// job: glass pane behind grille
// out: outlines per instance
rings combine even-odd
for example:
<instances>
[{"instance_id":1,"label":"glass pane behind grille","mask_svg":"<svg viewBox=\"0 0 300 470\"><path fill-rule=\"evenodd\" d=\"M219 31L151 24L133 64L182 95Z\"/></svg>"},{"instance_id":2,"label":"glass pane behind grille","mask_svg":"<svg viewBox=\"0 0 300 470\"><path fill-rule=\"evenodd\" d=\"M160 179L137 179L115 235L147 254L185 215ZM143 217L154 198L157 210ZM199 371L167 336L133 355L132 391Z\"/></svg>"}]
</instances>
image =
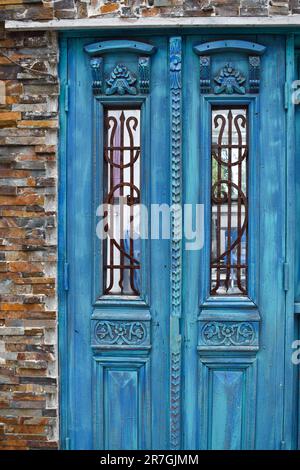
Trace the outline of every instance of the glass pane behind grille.
<instances>
[{"instance_id":1,"label":"glass pane behind grille","mask_svg":"<svg viewBox=\"0 0 300 470\"><path fill-rule=\"evenodd\" d=\"M104 293L111 295L140 295L140 289L140 230L139 223L140 185L140 160L141 156L140 141L140 109L107 109L105 119L105 136L106 144L104 150L105 182L105 201L109 206L106 230L108 237L104 244L104 268L105 278Z\"/></svg>"},{"instance_id":2,"label":"glass pane behind grille","mask_svg":"<svg viewBox=\"0 0 300 470\"><path fill-rule=\"evenodd\" d=\"M247 227L248 219L247 182L248 150L248 129L247 108L227 107L229 108L212 108L212 141L211 148L212 154L211 158L212 176L211 199L211 295L247 295Z\"/></svg>"}]
</instances>

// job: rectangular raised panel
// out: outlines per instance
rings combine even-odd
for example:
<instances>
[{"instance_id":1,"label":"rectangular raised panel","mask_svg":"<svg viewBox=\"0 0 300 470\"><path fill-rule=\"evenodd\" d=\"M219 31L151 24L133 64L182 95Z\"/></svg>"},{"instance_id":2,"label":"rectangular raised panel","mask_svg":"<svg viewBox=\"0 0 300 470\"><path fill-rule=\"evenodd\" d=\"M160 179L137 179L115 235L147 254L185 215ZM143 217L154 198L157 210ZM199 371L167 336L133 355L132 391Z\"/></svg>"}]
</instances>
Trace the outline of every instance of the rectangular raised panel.
<instances>
[{"instance_id":1,"label":"rectangular raised panel","mask_svg":"<svg viewBox=\"0 0 300 470\"><path fill-rule=\"evenodd\" d=\"M138 421L139 417L138 404L138 370L123 370L116 368L108 368L105 370L104 381L105 390L104 393L104 411L105 433L105 449L117 450L118 449L129 449L136 450L138 447Z\"/></svg>"},{"instance_id":2,"label":"rectangular raised panel","mask_svg":"<svg viewBox=\"0 0 300 470\"><path fill-rule=\"evenodd\" d=\"M95 358L94 391L94 405L95 449L117 450L119 449L130 450L145 449L150 447L151 438L150 417L150 393L149 370L148 359L124 358L115 359L111 358Z\"/></svg>"},{"instance_id":3,"label":"rectangular raised panel","mask_svg":"<svg viewBox=\"0 0 300 470\"><path fill-rule=\"evenodd\" d=\"M259 348L259 321L248 321L245 314L245 321L232 321L218 320L218 315L215 320L212 314L208 321L199 321L198 351L257 351ZM200 319L205 318L204 314Z\"/></svg>"},{"instance_id":4,"label":"rectangular raised panel","mask_svg":"<svg viewBox=\"0 0 300 470\"><path fill-rule=\"evenodd\" d=\"M210 436L211 440L210 447L213 449L223 449L236 450L242 448L242 439L243 405L244 397L243 388L245 377L244 371L240 370L233 371L221 370L210 370L211 405Z\"/></svg>"},{"instance_id":5,"label":"rectangular raised panel","mask_svg":"<svg viewBox=\"0 0 300 470\"><path fill-rule=\"evenodd\" d=\"M93 319L91 323L91 345L93 349L104 350L146 350L151 348L150 339L150 321L146 321L149 316L145 315L139 319L137 314L135 319L133 315L126 314L128 315L123 314L123 318L110 318L107 314L105 318Z\"/></svg>"},{"instance_id":6,"label":"rectangular raised panel","mask_svg":"<svg viewBox=\"0 0 300 470\"><path fill-rule=\"evenodd\" d=\"M199 433L199 449L224 450L253 449L255 432L255 412L257 371L255 357L245 352L245 357L241 354L238 358L234 355L229 356L209 355L200 358L199 367L199 422L200 426Z\"/></svg>"}]
</instances>

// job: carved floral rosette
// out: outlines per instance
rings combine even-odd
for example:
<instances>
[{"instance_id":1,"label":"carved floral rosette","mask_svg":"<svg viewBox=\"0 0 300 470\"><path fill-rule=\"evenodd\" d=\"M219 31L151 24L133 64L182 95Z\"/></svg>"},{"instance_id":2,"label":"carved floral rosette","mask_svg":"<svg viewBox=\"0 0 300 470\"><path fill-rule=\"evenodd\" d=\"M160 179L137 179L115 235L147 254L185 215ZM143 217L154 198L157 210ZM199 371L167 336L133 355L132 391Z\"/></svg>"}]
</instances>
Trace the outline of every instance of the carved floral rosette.
<instances>
[{"instance_id":1,"label":"carved floral rosette","mask_svg":"<svg viewBox=\"0 0 300 470\"><path fill-rule=\"evenodd\" d=\"M250 93L259 94L260 88L261 64L261 57L264 53L267 47L260 44L242 40L232 39L225 40L216 40L199 44L194 46L194 51L199 57L200 81L200 92L203 94L231 95L233 94L242 95Z\"/></svg>"},{"instance_id":2,"label":"carved floral rosette","mask_svg":"<svg viewBox=\"0 0 300 470\"><path fill-rule=\"evenodd\" d=\"M119 39L114 40L104 40L84 46L84 50L90 57L90 64L92 76L92 88L94 95L120 96L129 95L145 95L150 93L151 70L151 60L150 56L156 52L156 47L151 44L133 40ZM136 57L136 62L132 61L132 52ZM119 62L119 54L122 54L122 62ZM107 60L110 53L110 59L114 58L117 61ZM131 54L124 56L124 52Z\"/></svg>"},{"instance_id":3,"label":"carved floral rosette","mask_svg":"<svg viewBox=\"0 0 300 470\"><path fill-rule=\"evenodd\" d=\"M94 346L131 347L148 346L150 343L150 335L148 322L131 320L96 320L94 328L92 341Z\"/></svg>"},{"instance_id":4,"label":"carved floral rosette","mask_svg":"<svg viewBox=\"0 0 300 470\"><path fill-rule=\"evenodd\" d=\"M217 321L210 321L200 323L200 349L206 349L211 347L215 348L219 347L233 349L258 349L258 323L256 322L245 321L241 322Z\"/></svg>"}]
</instances>

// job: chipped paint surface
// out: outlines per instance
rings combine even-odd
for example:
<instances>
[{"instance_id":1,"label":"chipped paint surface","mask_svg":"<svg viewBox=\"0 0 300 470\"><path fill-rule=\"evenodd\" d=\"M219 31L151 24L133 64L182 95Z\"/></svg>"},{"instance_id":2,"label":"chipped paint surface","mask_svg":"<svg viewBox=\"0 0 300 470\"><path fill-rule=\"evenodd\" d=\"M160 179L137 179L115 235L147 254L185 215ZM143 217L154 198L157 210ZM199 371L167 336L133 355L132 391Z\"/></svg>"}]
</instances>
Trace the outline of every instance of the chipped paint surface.
<instances>
[{"instance_id":1,"label":"chipped paint surface","mask_svg":"<svg viewBox=\"0 0 300 470\"><path fill-rule=\"evenodd\" d=\"M146 1L64 0L0 0L0 230L0 449L27 449L56 448L58 444L58 406L56 265L57 259L57 145L59 84L57 75L58 45L56 33L46 32L5 32L3 25L4 20L20 20L45 21L55 19L67 19L105 17L165 17L258 16L300 14L300 4L298 0L285 1L249 0L150 0Z\"/></svg>"}]
</instances>

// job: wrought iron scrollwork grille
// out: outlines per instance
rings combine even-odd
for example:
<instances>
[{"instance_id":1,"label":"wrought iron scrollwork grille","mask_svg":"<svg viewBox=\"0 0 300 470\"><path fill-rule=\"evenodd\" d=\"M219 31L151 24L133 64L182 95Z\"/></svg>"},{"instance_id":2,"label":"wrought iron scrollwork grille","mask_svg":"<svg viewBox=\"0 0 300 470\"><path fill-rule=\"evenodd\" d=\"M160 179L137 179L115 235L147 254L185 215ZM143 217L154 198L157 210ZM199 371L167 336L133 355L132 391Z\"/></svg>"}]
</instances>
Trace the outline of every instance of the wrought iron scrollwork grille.
<instances>
[{"instance_id":1,"label":"wrought iron scrollwork grille","mask_svg":"<svg viewBox=\"0 0 300 470\"><path fill-rule=\"evenodd\" d=\"M248 201L247 190L248 168L248 116L247 107L213 107L212 113L211 174L212 181L211 196L211 295L247 295L248 250Z\"/></svg>"},{"instance_id":2,"label":"wrought iron scrollwork grille","mask_svg":"<svg viewBox=\"0 0 300 470\"><path fill-rule=\"evenodd\" d=\"M140 292L140 249L139 226L140 182L140 158L141 154L140 139L140 109L107 109L105 116L105 139L104 156L105 202L109 208L105 214L107 221L105 228L108 237L104 242L104 294L109 295L133 295L138 296Z\"/></svg>"}]
</instances>

